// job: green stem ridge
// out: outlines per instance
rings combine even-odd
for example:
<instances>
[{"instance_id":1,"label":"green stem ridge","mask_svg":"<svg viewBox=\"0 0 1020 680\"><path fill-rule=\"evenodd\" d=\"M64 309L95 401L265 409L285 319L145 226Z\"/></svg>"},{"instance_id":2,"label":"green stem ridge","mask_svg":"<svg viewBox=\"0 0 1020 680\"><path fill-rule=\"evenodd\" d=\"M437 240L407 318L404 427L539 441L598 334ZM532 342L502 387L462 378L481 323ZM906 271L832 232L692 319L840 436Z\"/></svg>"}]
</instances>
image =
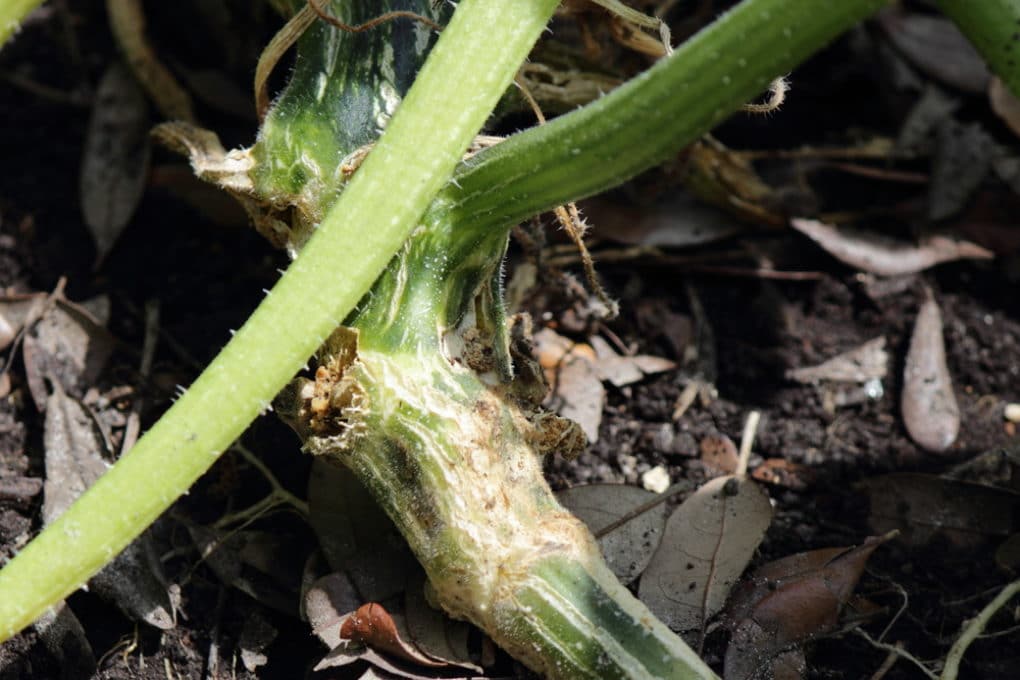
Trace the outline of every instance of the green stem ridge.
<instances>
[{"instance_id":1,"label":"green stem ridge","mask_svg":"<svg viewBox=\"0 0 1020 680\"><path fill-rule=\"evenodd\" d=\"M938 7L955 23L984 57L995 74L999 76L1014 95L1020 97L1020 0L937 0Z\"/></svg>"},{"instance_id":2,"label":"green stem ridge","mask_svg":"<svg viewBox=\"0 0 1020 680\"><path fill-rule=\"evenodd\" d=\"M344 387L327 402L341 411L335 431L314 433L308 448L340 458L359 474L404 533L448 610L480 625L519 658L552 677L714 677L708 668L609 575L588 532L556 503L543 479L534 439L542 433L509 379L509 356L498 293L498 269L509 225L542 209L605 189L670 156L863 15L882 4L881 0L747 0L648 74L588 107L499 145L462 165L455 182L446 184L466 148L557 4L554 0L463 0L383 137L340 195L289 270L236 336L183 397L109 474L0 572L0 640L9 637L79 585L152 521L210 465L344 319L360 330L359 350ZM479 348L460 331L481 331L490 351L468 355ZM327 362L344 353L343 343L328 342L320 356ZM293 188L303 189L301 173L289 175ZM320 195L325 208L335 190L328 186ZM492 360L491 370L479 370L479 358ZM372 293L364 294L385 268Z\"/></svg>"},{"instance_id":3,"label":"green stem ridge","mask_svg":"<svg viewBox=\"0 0 1020 680\"><path fill-rule=\"evenodd\" d=\"M0 640L9 638L86 581L192 485L297 372L370 287L449 176L556 8L556 0L463 0L383 136L300 255L246 323L188 391L112 470L0 571Z\"/></svg>"},{"instance_id":4,"label":"green stem ridge","mask_svg":"<svg viewBox=\"0 0 1020 680\"><path fill-rule=\"evenodd\" d=\"M762 91L777 77L781 76L850 27L882 6L886 0L759 0L739 4L681 46L671 56L592 104L508 139L463 163L452 182L437 198L432 210L451 211L457 221L481 230L513 224L552 207L598 193L668 159Z\"/></svg>"}]
</instances>

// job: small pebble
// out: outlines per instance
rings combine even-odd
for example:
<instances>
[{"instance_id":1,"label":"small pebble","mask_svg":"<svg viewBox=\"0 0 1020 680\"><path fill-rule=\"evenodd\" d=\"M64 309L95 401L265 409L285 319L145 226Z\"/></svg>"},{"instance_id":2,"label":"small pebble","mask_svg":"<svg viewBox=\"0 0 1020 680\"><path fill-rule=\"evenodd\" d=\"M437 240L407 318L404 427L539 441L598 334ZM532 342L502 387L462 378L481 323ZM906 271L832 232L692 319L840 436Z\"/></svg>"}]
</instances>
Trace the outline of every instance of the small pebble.
<instances>
[{"instance_id":1,"label":"small pebble","mask_svg":"<svg viewBox=\"0 0 1020 680\"><path fill-rule=\"evenodd\" d=\"M1004 418L1008 421L1015 423L1020 422L1020 403L1007 403L1004 409Z\"/></svg>"},{"instance_id":2,"label":"small pebble","mask_svg":"<svg viewBox=\"0 0 1020 680\"><path fill-rule=\"evenodd\" d=\"M664 466L659 465L650 469L641 475L641 482L644 489L656 493L663 493L670 487L670 479L669 474Z\"/></svg>"}]
</instances>

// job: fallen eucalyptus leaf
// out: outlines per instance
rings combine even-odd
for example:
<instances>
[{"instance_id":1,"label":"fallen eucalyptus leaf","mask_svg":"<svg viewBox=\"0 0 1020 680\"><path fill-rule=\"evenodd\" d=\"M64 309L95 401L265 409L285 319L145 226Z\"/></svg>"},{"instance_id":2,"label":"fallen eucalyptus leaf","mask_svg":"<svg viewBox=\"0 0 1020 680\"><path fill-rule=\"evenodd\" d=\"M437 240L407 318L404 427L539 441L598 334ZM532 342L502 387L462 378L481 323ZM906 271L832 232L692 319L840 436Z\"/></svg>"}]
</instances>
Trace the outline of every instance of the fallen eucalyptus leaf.
<instances>
[{"instance_id":1,"label":"fallen eucalyptus leaf","mask_svg":"<svg viewBox=\"0 0 1020 680\"><path fill-rule=\"evenodd\" d=\"M602 536L598 540L608 566L624 584L629 584L644 571L661 542L665 530L667 509L663 503L625 523ZM586 524L593 534L598 536L605 528L638 507L655 498L657 494L633 486L613 484L592 484L572 487L557 493L558 501Z\"/></svg>"},{"instance_id":2,"label":"fallen eucalyptus leaf","mask_svg":"<svg viewBox=\"0 0 1020 680\"><path fill-rule=\"evenodd\" d=\"M663 539L642 576L638 595L655 615L676 631L704 629L708 619L723 607L730 591L756 550L771 521L773 510L767 494L754 482L746 478L727 476L713 479L701 487L673 512L667 523Z\"/></svg>"},{"instance_id":3,"label":"fallen eucalyptus leaf","mask_svg":"<svg viewBox=\"0 0 1020 680\"><path fill-rule=\"evenodd\" d=\"M148 105L145 96L130 71L120 62L115 62L106 70L99 85L85 140L79 187L84 219L96 245L98 264L108 254L135 212L144 191L150 153Z\"/></svg>"},{"instance_id":4,"label":"fallen eucalyptus leaf","mask_svg":"<svg viewBox=\"0 0 1020 680\"><path fill-rule=\"evenodd\" d=\"M995 142L979 123L962 124L950 118L946 118L938 126L928 194L929 201L928 216L932 221L943 220L959 213L978 188L991 167L996 148Z\"/></svg>"},{"instance_id":5,"label":"fallen eucalyptus leaf","mask_svg":"<svg viewBox=\"0 0 1020 680\"><path fill-rule=\"evenodd\" d=\"M797 382L815 384L821 381L850 382L865 383L871 380L884 378L887 372L888 354L885 350L886 337L877 337L849 351L842 353L815 366L786 370L786 378Z\"/></svg>"},{"instance_id":6,"label":"fallen eucalyptus leaf","mask_svg":"<svg viewBox=\"0 0 1020 680\"><path fill-rule=\"evenodd\" d=\"M650 207L624 205L618 201L601 198L590 199L583 204L584 212L593 218L594 232L598 237L626 244L647 247L688 247L707 243L731 237L745 230L745 226L729 215L699 200L688 192L678 192L668 201Z\"/></svg>"},{"instance_id":7,"label":"fallen eucalyptus leaf","mask_svg":"<svg viewBox=\"0 0 1020 680\"><path fill-rule=\"evenodd\" d=\"M913 65L926 74L958 89L973 93L983 93L991 76L985 61L968 39L962 34L955 24L946 18L917 13L910 13L899 10L887 10L879 13L878 22L892 43Z\"/></svg>"},{"instance_id":8,"label":"fallen eucalyptus leaf","mask_svg":"<svg viewBox=\"0 0 1020 680\"><path fill-rule=\"evenodd\" d=\"M332 650L342 642L339 633L341 624L345 616L357 609L363 602L347 575L341 572L335 572L315 580L305 595L305 612L315 635Z\"/></svg>"},{"instance_id":9,"label":"fallen eucalyptus leaf","mask_svg":"<svg viewBox=\"0 0 1020 680\"><path fill-rule=\"evenodd\" d=\"M81 622L63 600L44 614L33 626L43 646L60 669L62 678L80 678L93 677L96 667L96 661L93 650ZM2 666L0 668L0 675L4 675Z\"/></svg>"},{"instance_id":10,"label":"fallen eucalyptus leaf","mask_svg":"<svg viewBox=\"0 0 1020 680\"><path fill-rule=\"evenodd\" d=\"M943 452L951 446L959 434L960 422L960 413L953 391L952 381L946 361L941 315L937 304L929 291L918 313L905 362L903 390L901 396L901 411L908 434L920 446L929 452Z\"/></svg>"},{"instance_id":11,"label":"fallen eucalyptus leaf","mask_svg":"<svg viewBox=\"0 0 1020 680\"><path fill-rule=\"evenodd\" d=\"M915 246L876 235L840 229L834 226L816 220L793 218L789 224L813 240L830 254L846 264L864 271L885 276L898 276L921 271L941 263L961 259L989 259L993 257L993 253L975 244L965 241L959 241L943 236L930 236Z\"/></svg>"},{"instance_id":12,"label":"fallen eucalyptus leaf","mask_svg":"<svg viewBox=\"0 0 1020 680\"><path fill-rule=\"evenodd\" d=\"M590 346L574 343L548 329L542 329L534 335L535 350L540 364L546 374L547 382L553 387L544 404L561 416L576 421L591 444L597 442L606 393L594 364L595 354Z\"/></svg>"},{"instance_id":13,"label":"fallen eucalyptus leaf","mask_svg":"<svg viewBox=\"0 0 1020 680\"><path fill-rule=\"evenodd\" d=\"M23 353L26 377L30 392L38 410L44 413L48 397L47 381L60 384L65 392L74 397L82 397L89 386L94 385L114 348L114 339L95 317L81 306L62 299L62 304L51 304L25 334Z\"/></svg>"},{"instance_id":14,"label":"fallen eucalyptus leaf","mask_svg":"<svg viewBox=\"0 0 1020 680\"><path fill-rule=\"evenodd\" d=\"M897 529L901 532L900 539L910 545L923 545L940 533L956 543L966 543L989 536L1007 536L1014 532L1014 515L1020 508L1020 494L1006 489L948 479L934 475L914 473L896 473L867 479L862 484L870 500L869 524L874 532L885 532Z\"/></svg>"},{"instance_id":15,"label":"fallen eucalyptus leaf","mask_svg":"<svg viewBox=\"0 0 1020 680\"><path fill-rule=\"evenodd\" d=\"M313 463L308 486L309 520L331 568L346 572L365 601L383 601L404 591L410 568L416 564L405 542L389 519L356 478L346 469L317 458Z\"/></svg>"},{"instance_id":16,"label":"fallen eucalyptus leaf","mask_svg":"<svg viewBox=\"0 0 1020 680\"><path fill-rule=\"evenodd\" d=\"M429 605L425 596L425 583L423 576L410 584L406 591L404 617L409 638L427 657L479 674L484 674L484 669L473 661L468 646L468 642L472 627L464 621L455 621L441 611Z\"/></svg>"},{"instance_id":17,"label":"fallen eucalyptus leaf","mask_svg":"<svg viewBox=\"0 0 1020 680\"><path fill-rule=\"evenodd\" d=\"M259 667L264 665L268 662L268 658L263 652L277 637L278 631L260 614L256 611L249 615L244 622L238 643L241 653L242 664L248 671L253 673Z\"/></svg>"},{"instance_id":18,"label":"fallen eucalyptus leaf","mask_svg":"<svg viewBox=\"0 0 1020 680\"><path fill-rule=\"evenodd\" d=\"M79 402L69 397L55 381L54 391L47 401L44 429L46 476L44 488L43 522L48 526L106 471L108 466L101 456L102 441L95 428L94 421ZM164 630L174 628L173 610L159 563L152 554L149 535L144 534L132 543L89 581L89 588L98 595L113 602L132 618Z\"/></svg>"},{"instance_id":19,"label":"fallen eucalyptus leaf","mask_svg":"<svg viewBox=\"0 0 1020 680\"><path fill-rule=\"evenodd\" d=\"M779 654L793 646L832 632L837 629L841 612L849 600L868 560L875 549L890 537L869 537L864 544L855 548L828 548L790 556L768 564L757 570L735 591L726 617L734 631L725 656L725 680L747 680L758 677L761 669L771 666Z\"/></svg>"}]
</instances>

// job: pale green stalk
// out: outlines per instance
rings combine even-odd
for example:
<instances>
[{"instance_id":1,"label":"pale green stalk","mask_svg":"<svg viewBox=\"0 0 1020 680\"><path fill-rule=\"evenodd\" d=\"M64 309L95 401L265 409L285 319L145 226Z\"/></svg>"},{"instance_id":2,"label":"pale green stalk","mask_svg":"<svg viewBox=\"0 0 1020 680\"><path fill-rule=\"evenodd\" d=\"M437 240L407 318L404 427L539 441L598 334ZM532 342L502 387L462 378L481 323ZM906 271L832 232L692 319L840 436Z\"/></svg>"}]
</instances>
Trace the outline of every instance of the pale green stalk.
<instances>
[{"instance_id":1,"label":"pale green stalk","mask_svg":"<svg viewBox=\"0 0 1020 680\"><path fill-rule=\"evenodd\" d=\"M298 371L370 287L417 222L434 195L449 178L458 160L497 102L558 4L555 0L462 0L408 95L370 155L300 255L246 323L185 394L120 462L62 516L0 571L0 641L12 636L86 581L190 487Z\"/></svg>"},{"instance_id":2,"label":"pale green stalk","mask_svg":"<svg viewBox=\"0 0 1020 680\"><path fill-rule=\"evenodd\" d=\"M43 0L0 0L0 48L14 34L20 29L21 23L29 13L41 4Z\"/></svg>"}]
</instances>

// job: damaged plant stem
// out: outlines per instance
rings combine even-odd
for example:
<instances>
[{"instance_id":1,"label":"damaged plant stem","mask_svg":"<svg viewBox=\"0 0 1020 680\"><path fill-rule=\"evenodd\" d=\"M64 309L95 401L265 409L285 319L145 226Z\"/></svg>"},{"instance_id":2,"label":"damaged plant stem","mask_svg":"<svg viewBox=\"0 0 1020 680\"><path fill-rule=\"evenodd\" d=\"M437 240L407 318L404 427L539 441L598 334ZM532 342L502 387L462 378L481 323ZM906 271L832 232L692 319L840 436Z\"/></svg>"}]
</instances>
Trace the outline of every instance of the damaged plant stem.
<instances>
[{"instance_id":1,"label":"damaged plant stem","mask_svg":"<svg viewBox=\"0 0 1020 680\"><path fill-rule=\"evenodd\" d=\"M274 221L290 215L288 243L301 253L252 317L178 403L92 490L0 572L0 636L9 637L83 582L192 484L318 348L316 380L299 380L278 397L279 409L304 438L307 450L339 460L353 469L400 528L425 568L439 600L451 614L472 621L523 662L550 677L714 677L710 669L610 574L586 528L558 506L542 476L540 454L569 449L575 430L536 408L543 388L527 362L525 324L516 323L512 339L500 303L499 275L509 229L521 219L613 186L673 155L830 40L884 3L880 0L746 0L641 76L588 106L477 153L446 179L555 7L555 1L463 0L388 128L348 183L337 162L357 150L337 120L309 114L345 92L314 66L335 55L341 36L318 24L301 42L293 81L269 116L250 158L246 199L272 209Z\"/></svg>"}]
</instances>

